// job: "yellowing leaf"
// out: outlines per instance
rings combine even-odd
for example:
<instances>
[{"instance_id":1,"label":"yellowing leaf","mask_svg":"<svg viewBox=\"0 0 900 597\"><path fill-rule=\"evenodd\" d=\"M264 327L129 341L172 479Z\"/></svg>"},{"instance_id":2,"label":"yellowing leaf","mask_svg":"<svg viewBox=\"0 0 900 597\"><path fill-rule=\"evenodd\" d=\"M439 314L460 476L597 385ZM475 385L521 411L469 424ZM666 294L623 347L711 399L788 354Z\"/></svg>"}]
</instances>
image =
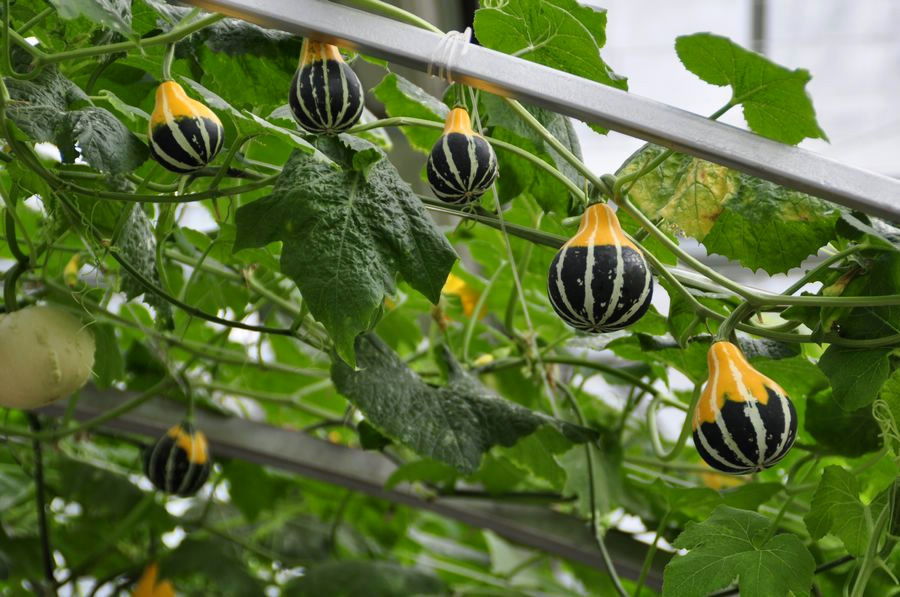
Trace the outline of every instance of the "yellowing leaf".
<instances>
[{"instance_id":1,"label":"yellowing leaf","mask_svg":"<svg viewBox=\"0 0 900 597\"><path fill-rule=\"evenodd\" d=\"M450 273L442 290L442 294L456 296L460 299L464 314L469 318L474 312L475 308L480 297L480 293L467 284L462 278ZM484 308L478 315L479 319L483 318L485 313Z\"/></svg>"}]
</instances>

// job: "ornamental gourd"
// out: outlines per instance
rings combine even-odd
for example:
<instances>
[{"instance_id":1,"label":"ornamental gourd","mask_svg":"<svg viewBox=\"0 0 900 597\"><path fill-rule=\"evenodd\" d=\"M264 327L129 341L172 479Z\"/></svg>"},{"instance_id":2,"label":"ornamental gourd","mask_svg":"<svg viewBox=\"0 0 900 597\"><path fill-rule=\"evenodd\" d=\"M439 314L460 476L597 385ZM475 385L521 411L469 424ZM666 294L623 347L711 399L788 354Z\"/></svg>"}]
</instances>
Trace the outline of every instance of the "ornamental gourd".
<instances>
[{"instance_id":1,"label":"ornamental gourd","mask_svg":"<svg viewBox=\"0 0 900 597\"><path fill-rule=\"evenodd\" d=\"M188 173L206 166L222 148L224 136L224 129L220 120L206 105L187 96L183 88L177 82L169 80L161 83L157 89L155 106L148 125L148 137L151 154L157 162L170 171L178 173Z\"/></svg>"},{"instance_id":2,"label":"ornamental gourd","mask_svg":"<svg viewBox=\"0 0 900 597\"><path fill-rule=\"evenodd\" d=\"M548 277L548 293L552 307L567 324L579 330L595 333L611 332L632 324L642 317L649 307L652 298L653 280L646 259L636 245L626 237L613 210L605 204L595 204L588 207L583 216L578 232L563 245L552 261Z\"/></svg>"},{"instance_id":3,"label":"ornamental gourd","mask_svg":"<svg viewBox=\"0 0 900 597\"><path fill-rule=\"evenodd\" d=\"M159 490L179 496L191 496L201 488L208 478L211 468L211 461L207 441L203 433L195 429L191 423L184 422L171 428L155 444L144 450L144 473Z\"/></svg>"},{"instance_id":4,"label":"ornamental gourd","mask_svg":"<svg viewBox=\"0 0 900 597\"><path fill-rule=\"evenodd\" d=\"M451 110L445 121L443 133L430 152L427 162L427 178L433 192L438 199L451 204L463 204L472 202L486 192L498 175L497 159L492 147L484 138L473 130L468 113L464 108L457 107Z\"/></svg>"},{"instance_id":5,"label":"ornamental gourd","mask_svg":"<svg viewBox=\"0 0 900 597\"><path fill-rule=\"evenodd\" d=\"M0 316L0 406L11 408L32 409L69 396L84 385L91 376L95 353L95 340L91 333L79 318L60 308L51 306L29 306Z\"/></svg>"},{"instance_id":6,"label":"ornamental gourd","mask_svg":"<svg viewBox=\"0 0 900 597\"><path fill-rule=\"evenodd\" d=\"M313 134L335 134L346 130L356 124L362 113L364 105L363 88L356 74L344 61L337 46L304 38L299 66L292 80L289 101L294 118L303 129Z\"/></svg>"},{"instance_id":7,"label":"ornamental gourd","mask_svg":"<svg viewBox=\"0 0 900 597\"><path fill-rule=\"evenodd\" d=\"M713 344L708 351L709 378L694 413L693 422L693 441L700 455L713 468L732 474L745 474L769 468L785 456L796 438L797 418L793 404L779 385L753 368L736 345L721 340Z\"/></svg>"}]
</instances>

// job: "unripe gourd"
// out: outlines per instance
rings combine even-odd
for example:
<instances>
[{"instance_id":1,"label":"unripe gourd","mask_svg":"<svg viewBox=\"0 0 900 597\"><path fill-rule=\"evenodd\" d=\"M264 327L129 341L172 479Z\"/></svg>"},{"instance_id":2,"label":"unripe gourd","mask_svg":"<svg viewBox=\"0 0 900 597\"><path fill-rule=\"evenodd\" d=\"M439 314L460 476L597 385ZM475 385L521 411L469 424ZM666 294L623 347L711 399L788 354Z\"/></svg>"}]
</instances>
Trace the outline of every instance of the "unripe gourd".
<instances>
[{"instance_id":1,"label":"unripe gourd","mask_svg":"<svg viewBox=\"0 0 900 597\"><path fill-rule=\"evenodd\" d=\"M201 488L208 478L211 468L211 460L206 438L202 432L195 429L191 423L184 422L171 428L155 444L144 450L144 473L159 490L179 496L191 496Z\"/></svg>"},{"instance_id":2,"label":"unripe gourd","mask_svg":"<svg viewBox=\"0 0 900 597\"><path fill-rule=\"evenodd\" d=\"M25 409L32 409L69 396L84 385L90 377L94 361L95 343L93 335L77 317L62 309L50 306L29 306L0 316L0 406Z\"/></svg>"},{"instance_id":3,"label":"unripe gourd","mask_svg":"<svg viewBox=\"0 0 900 597\"><path fill-rule=\"evenodd\" d=\"M169 80L160 84L156 92L156 103L148 125L148 137L151 154L157 162L170 171L178 173L188 173L206 166L220 150L223 144L224 129L220 120L206 105L187 96L183 88L177 82Z\"/></svg>"},{"instance_id":4,"label":"unripe gourd","mask_svg":"<svg viewBox=\"0 0 900 597\"><path fill-rule=\"evenodd\" d=\"M472 202L486 192L498 175L497 158L491 145L480 135L473 130L468 113L464 108L457 107L451 110L445 121L443 132L429 154L426 171L428 181L433 192L438 199L451 204L463 204Z\"/></svg>"},{"instance_id":5,"label":"unripe gourd","mask_svg":"<svg viewBox=\"0 0 900 597\"><path fill-rule=\"evenodd\" d=\"M289 104L295 119L303 130L316 134L336 134L348 129L358 122L364 108L364 97L363 88L356 74L344 61L337 46L304 38L299 66L292 80L289 98Z\"/></svg>"},{"instance_id":6,"label":"unripe gourd","mask_svg":"<svg viewBox=\"0 0 900 597\"><path fill-rule=\"evenodd\" d=\"M548 277L548 293L552 307L567 324L579 330L595 333L611 332L632 324L642 317L650 306L653 288L653 278L645 258L637 246L626 237L613 210L605 204L598 203L588 207L583 216L578 232L563 245L552 261Z\"/></svg>"},{"instance_id":7,"label":"unripe gourd","mask_svg":"<svg viewBox=\"0 0 900 597\"><path fill-rule=\"evenodd\" d=\"M795 408L783 389L776 383L753 368L737 346L728 341L714 342L708 352L709 378L693 415L693 439L697 450L706 463L718 470L734 474L747 474L769 468L785 456L796 438L797 420Z\"/></svg>"}]
</instances>

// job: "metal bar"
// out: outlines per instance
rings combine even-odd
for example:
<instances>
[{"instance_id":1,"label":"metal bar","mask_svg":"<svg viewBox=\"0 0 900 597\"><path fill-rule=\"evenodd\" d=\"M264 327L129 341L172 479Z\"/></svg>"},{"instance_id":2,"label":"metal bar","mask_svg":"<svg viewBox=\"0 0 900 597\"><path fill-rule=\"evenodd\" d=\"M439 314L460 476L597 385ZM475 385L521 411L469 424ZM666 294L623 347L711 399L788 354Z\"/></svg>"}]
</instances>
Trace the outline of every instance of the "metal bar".
<instances>
[{"instance_id":1,"label":"metal bar","mask_svg":"<svg viewBox=\"0 0 900 597\"><path fill-rule=\"evenodd\" d=\"M714 162L895 222L900 222L900 181L841 163L799 148L782 144L726 124L711 121L693 113L482 47L473 45L455 63L453 70L455 80L493 93L509 96ZM440 40L440 35L400 22L324 0L181 0L186 3L246 20L267 27L279 29L357 49L368 54L424 71Z\"/></svg>"},{"instance_id":2,"label":"metal bar","mask_svg":"<svg viewBox=\"0 0 900 597\"><path fill-rule=\"evenodd\" d=\"M364 451L320 440L305 433L201 410L196 413L196 424L207 436L214 456L240 459L283 470L419 509L426 510L469 525L491 530L512 541L599 569L605 569L601 553L587 526L582 520L539 505L509 503L497 500L454 497L429 498L418 493L407 483L386 490L384 484L398 466L380 452ZM161 400L153 400L103 425L107 429L128 432L155 438L184 417L183 405ZM618 571L623 576L634 580L638 578L647 546L622 532L611 530L606 534L606 542ZM74 415L77 420L86 420L108 411L133 397L132 393L115 390L101 390L89 385L82 390ZM656 556L647 584L656 590L661 589L663 568L671 556L663 551ZM40 413L59 417L66 411L67 402L45 406Z\"/></svg>"}]
</instances>

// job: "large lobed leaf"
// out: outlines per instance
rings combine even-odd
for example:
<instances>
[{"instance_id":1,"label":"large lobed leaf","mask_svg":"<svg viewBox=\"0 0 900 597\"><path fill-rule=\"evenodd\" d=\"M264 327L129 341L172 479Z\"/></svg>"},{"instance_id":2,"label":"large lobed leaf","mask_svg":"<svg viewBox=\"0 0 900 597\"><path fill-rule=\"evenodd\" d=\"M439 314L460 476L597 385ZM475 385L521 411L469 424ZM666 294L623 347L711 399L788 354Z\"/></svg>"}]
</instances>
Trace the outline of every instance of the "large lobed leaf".
<instances>
[{"instance_id":1,"label":"large lobed leaf","mask_svg":"<svg viewBox=\"0 0 900 597\"><path fill-rule=\"evenodd\" d=\"M789 144L797 144L805 138L828 139L817 123L813 106L804 88L812 76L804 69L791 70L772 62L760 55L742 48L727 38L709 33L699 33L677 38L675 46L680 59L687 69L708 83L719 86L729 85L733 92L731 102L736 105L742 105L745 119L751 130L761 135Z\"/></svg>"},{"instance_id":2,"label":"large lobed leaf","mask_svg":"<svg viewBox=\"0 0 900 597\"><path fill-rule=\"evenodd\" d=\"M769 597L775 595L787 595L791 590L796 596L809 595L815 561L799 537L792 534L777 534L770 537L768 531L771 523L769 519L757 513L719 505L704 522L689 524L672 544L677 548L690 550L686 555L674 558L667 566L664 573L663 597L702 597L737 581L742 597Z\"/></svg>"},{"instance_id":3,"label":"large lobed leaf","mask_svg":"<svg viewBox=\"0 0 900 597\"><path fill-rule=\"evenodd\" d=\"M59 147L64 163L72 163L80 156L92 167L102 172L121 173L135 171L149 156L148 147L111 113L104 108L94 107L70 109L73 105L88 101L87 97L80 88L53 68L47 68L32 81L10 79L6 81L12 101L8 112L10 117L20 129L35 141L53 143Z\"/></svg>"},{"instance_id":4,"label":"large lobed leaf","mask_svg":"<svg viewBox=\"0 0 900 597\"><path fill-rule=\"evenodd\" d=\"M627 87L626 79L616 74L600 57L600 49L605 43L606 11L580 5L574 0L518 0L514 2L495 3L476 12L474 24L477 38L486 47L622 89Z\"/></svg>"},{"instance_id":5,"label":"large lobed leaf","mask_svg":"<svg viewBox=\"0 0 900 597\"><path fill-rule=\"evenodd\" d=\"M132 8L130 0L49 0L57 9L59 15L66 19L72 19L83 16L103 26L114 30L127 37L134 37L131 27L132 19Z\"/></svg>"},{"instance_id":6,"label":"large lobed leaf","mask_svg":"<svg viewBox=\"0 0 900 597\"><path fill-rule=\"evenodd\" d=\"M436 227L412 190L381 151L369 142L346 135L336 138L319 138L319 146L339 163L331 162L320 153L308 154L295 151L284 166L271 195L240 208L236 214L237 234L235 250L262 246L275 241L282 241L281 268L297 284L312 315L325 326L335 343L339 356L354 365L354 340L358 334L371 328L380 315L385 296L394 292L397 274L435 304L457 255Z\"/></svg>"},{"instance_id":7,"label":"large lobed leaf","mask_svg":"<svg viewBox=\"0 0 900 597\"><path fill-rule=\"evenodd\" d=\"M820 539L829 532L839 537L850 554L859 557L865 553L872 531L873 521L884 504L888 494L882 493L871 505L864 505L860 499L860 488L858 480L852 473L837 465L832 465L825 468L822 478L812 500L811 508L804 518L808 531L814 540Z\"/></svg>"},{"instance_id":8,"label":"large lobed leaf","mask_svg":"<svg viewBox=\"0 0 900 597\"><path fill-rule=\"evenodd\" d=\"M670 231L685 234L702 242L709 252L723 255L755 270L761 268L770 274L785 272L801 264L804 259L834 238L838 212L820 199L727 168L723 166L681 154L675 154L637 181L629 192L629 196L642 211L652 218L660 218ZM620 170L621 175L634 174L663 152L661 147L647 146Z\"/></svg>"},{"instance_id":9,"label":"large lobed leaf","mask_svg":"<svg viewBox=\"0 0 900 597\"><path fill-rule=\"evenodd\" d=\"M510 446L544 426L555 429L571 443L581 443L597 439L594 431L558 420L501 398L463 370L445 348L439 354L450 372L447 385L436 388L428 385L401 360L386 344L373 334L364 334L357 339L356 351L359 369L355 370L336 358L332 367L332 378L338 391L348 398L366 417L368 421L386 435L402 443L419 454L449 464L465 474L477 470L483 454L495 445Z\"/></svg>"}]
</instances>

